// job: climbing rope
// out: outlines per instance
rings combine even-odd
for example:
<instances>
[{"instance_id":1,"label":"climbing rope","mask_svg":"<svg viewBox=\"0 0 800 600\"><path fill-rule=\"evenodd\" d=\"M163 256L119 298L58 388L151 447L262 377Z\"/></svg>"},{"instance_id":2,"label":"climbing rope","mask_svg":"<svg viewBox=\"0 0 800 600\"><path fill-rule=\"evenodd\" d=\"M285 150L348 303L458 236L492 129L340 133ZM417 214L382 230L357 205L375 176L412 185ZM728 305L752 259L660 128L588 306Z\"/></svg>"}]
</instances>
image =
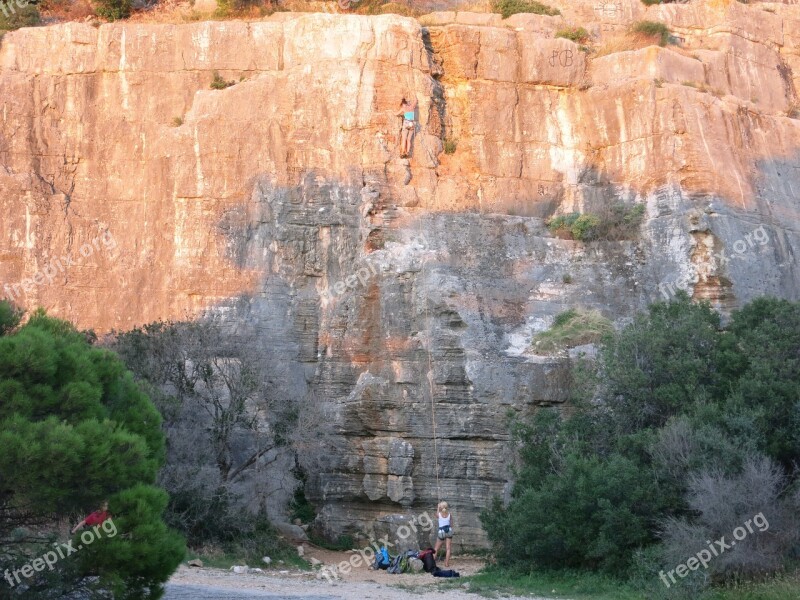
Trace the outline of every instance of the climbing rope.
<instances>
[{"instance_id":1,"label":"climbing rope","mask_svg":"<svg viewBox=\"0 0 800 600\"><path fill-rule=\"evenodd\" d=\"M432 345L432 333L429 313L427 288L425 288L424 309L425 313L426 335L427 333L426 347L428 363L428 371L427 376L431 408L432 430L434 449L434 460L437 490L437 503L442 501L439 472L439 463L438 440L436 429L436 417L433 378ZM423 259L421 271L423 285L425 285L425 270L428 260L427 252ZM427 239L421 230L419 219L416 225L418 225L419 239L424 240L427 247Z\"/></svg>"}]
</instances>

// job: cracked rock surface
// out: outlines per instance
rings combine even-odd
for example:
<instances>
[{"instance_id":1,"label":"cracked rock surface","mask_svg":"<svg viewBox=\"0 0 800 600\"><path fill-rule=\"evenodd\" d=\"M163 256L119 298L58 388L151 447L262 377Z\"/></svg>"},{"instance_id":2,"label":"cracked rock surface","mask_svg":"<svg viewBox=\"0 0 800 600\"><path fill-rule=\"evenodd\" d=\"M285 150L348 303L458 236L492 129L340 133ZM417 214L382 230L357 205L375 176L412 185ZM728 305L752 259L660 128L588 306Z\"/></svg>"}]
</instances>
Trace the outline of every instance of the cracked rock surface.
<instances>
[{"instance_id":1,"label":"cracked rock surface","mask_svg":"<svg viewBox=\"0 0 800 600\"><path fill-rule=\"evenodd\" d=\"M263 20L175 24L67 24L9 32L0 42L0 281L29 309L38 306L99 333L212 311L263 339L264 361L276 397L296 397L322 404L336 433L328 467L312 475L309 491L331 533L394 533L402 519L433 511L440 496L453 506L460 545L485 545L478 514L491 497L509 492L507 414L564 401L566 357L533 355L530 338L571 305L599 309L618 325L651 302L683 288L727 312L759 295L800 298L800 121L796 112L800 74L800 4L701 1L646 7L638 0L563 0L558 17L442 12L420 17L278 13ZM552 236L544 221L554 213L598 212L618 201L645 205L644 224L630 239L584 243ZM638 19L665 21L679 44L593 54L554 34L569 23L586 26L599 49ZM420 103L412 158L400 159L397 142L399 98L414 93ZM234 86L210 90L215 71Z\"/></svg>"}]
</instances>

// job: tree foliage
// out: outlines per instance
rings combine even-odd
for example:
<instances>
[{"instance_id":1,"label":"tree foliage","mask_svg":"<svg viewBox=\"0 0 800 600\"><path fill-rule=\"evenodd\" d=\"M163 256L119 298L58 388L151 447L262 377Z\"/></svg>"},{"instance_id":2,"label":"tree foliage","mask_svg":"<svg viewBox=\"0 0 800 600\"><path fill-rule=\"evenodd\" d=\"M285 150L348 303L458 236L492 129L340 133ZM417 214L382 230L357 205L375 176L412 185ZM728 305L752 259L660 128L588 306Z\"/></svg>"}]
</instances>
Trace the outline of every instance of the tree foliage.
<instances>
[{"instance_id":1,"label":"tree foliage","mask_svg":"<svg viewBox=\"0 0 800 600\"><path fill-rule=\"evenodd\" d=\"M775 515L769 535L757 536L716 564L703 583L779 571L800 536L795 520L788 517L798 506L797 466L800 454L800 304L776 299L759 299L734 312L727 327L707 303L695 303L681 293L671 302L653 304L624 328L604 339L596 360L578 364L572 381L580 381L568 410L540 409L529 422L516 422L512 432L519 451L514 470L515 485L507 505L498 501L481 517L501 563L534 567L574 567L601 570L620 575L630 574L638 550L649 548L670 568L678 556L689 557L705 545L706 536L727 534L759 511Z\"/></svg>"},{"instance_id":2,"label":"tree foliage","mask_svg":"<svg viewBox=\"0 0 800 600\"><path fill-rule=\"evenodd\" d=\"M18 319L9 307L0 302L0 321L4 334L0 338L0 541L8 551L1 560L6 569L41 553L43 545L52 541L58 522L88 513L107 499L124 535L104 540L59 564L60 583L36 578L27 582L42 593L46 590L83 588L91 580L93 589L115 589L120 597L157 596L162 584L183 557L182 540L167 530L161 518L166 495L153 486L165 454L160 414L114 353L88 344L86 336L67 323L36 312L23 327L13 328ZM88 556L100 553L105 560L87 560ZM148 558L137 561L127 560L125 554ZM113 546L120 551L107 552Z\"/></svg>"}]
</instances>

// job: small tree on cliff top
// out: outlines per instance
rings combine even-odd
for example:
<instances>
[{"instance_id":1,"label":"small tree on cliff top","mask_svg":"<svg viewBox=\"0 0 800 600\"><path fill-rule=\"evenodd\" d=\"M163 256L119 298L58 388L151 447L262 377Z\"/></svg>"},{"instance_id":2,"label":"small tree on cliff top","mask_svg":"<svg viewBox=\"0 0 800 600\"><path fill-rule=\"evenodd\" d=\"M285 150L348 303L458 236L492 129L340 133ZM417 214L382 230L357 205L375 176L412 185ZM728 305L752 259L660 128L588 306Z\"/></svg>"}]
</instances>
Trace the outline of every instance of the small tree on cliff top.
<instances>
[{"instance_id":1,"label":"small tree on cliff top","mask_svg":"<svg viewBox=\"0 0 800 600\"><path fill-rule=\"evenodd\" d=\"M132 0L98 0L98 4L95 10L96 14L99 16L112 21L128 18L131 14L132 8Z\"/></svg>"}]
</instances>

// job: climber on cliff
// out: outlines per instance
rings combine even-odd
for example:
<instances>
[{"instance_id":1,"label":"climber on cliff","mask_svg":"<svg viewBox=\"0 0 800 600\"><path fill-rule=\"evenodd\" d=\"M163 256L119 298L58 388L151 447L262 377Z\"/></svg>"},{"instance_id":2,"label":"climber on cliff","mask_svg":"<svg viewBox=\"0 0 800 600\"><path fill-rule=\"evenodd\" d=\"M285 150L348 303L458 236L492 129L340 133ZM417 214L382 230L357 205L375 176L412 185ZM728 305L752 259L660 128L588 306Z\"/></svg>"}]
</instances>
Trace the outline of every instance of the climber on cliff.
<instances>
[{"instance_id":1,"label":"climber on cliff","mask_svg":"<svg viewBox=\"0 0 800 600\"><path fill-rule=\"evenodd\" d=\"M402 117L402 122L400 136L400 143L401 157L406 158L410 155L414 133L416 127L415 114L416 116L417 101L415 97L411 102L403 96L400 106L400 110L396 115Z\"/></svg>"},{"instance_id":2,"label":"climber on cliff","mask_svg":"<svg viewBox=\"0 0 800 600\"><path fill-rule=\"evenodd\" d=\"M438 526L437 539L434 549L434 555L438 555L440 548L444 540L446 546L445 567L449 568L451 553L451 543L453 535L453 531L452 514L446 501L441 501L437 507Z\"/></svg>"}]
</instances>

